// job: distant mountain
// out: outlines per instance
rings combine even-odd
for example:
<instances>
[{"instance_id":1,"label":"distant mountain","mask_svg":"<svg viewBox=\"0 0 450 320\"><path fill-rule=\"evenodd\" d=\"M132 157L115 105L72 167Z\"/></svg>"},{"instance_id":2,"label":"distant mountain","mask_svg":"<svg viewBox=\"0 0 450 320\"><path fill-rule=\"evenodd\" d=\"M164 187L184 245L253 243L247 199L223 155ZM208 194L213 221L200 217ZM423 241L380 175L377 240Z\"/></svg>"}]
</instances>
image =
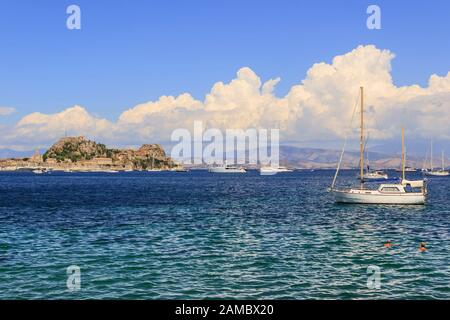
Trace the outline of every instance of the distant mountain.
<instances>
[{"instance_id":1,"label":"distant mountain","mask_svg":"<svg viewBox=\"0 0 450 320\"><path fill-rule=\"evenodd\" d=\"M289 146L280 146L280 162L283 164L299 168L313 169L320 168L335 168L339 160L341 153L339 150L331 150L311 148L304 148ZM366 161L372 169L396 169L401 167L401 155L388 155L376 152L370 152L368 161ZM359 167L360 153L353 151L346 151L343 158L342 168L355 168ZM412 167L421 168L424 160L421 158L412 157L407 159L406 165Z\"/></svg>"}]
</instances>

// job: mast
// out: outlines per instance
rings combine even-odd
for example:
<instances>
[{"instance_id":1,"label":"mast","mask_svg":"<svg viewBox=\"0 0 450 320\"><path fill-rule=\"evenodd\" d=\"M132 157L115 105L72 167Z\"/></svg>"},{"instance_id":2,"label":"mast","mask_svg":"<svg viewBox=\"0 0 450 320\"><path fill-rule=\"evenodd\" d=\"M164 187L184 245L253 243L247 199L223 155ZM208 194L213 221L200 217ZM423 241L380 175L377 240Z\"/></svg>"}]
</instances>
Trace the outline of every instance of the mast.
<instances>
[{"instance_id":1,"label":"mast","mask_svg":"<svg viewBox=\"0 0 450 320\"><path fill-rule=\"evenodd\" d=\"M364 177L364 97L363 95L364 91L363 87L360 87L361 105L360 132L360 173L361 189L363 189Z\"/></svg>"},{"instance_id":2,"label":"mast","mask_svg":"<svg viewBox=\"0 0 450 320\"><path fill-rule=\"evenodd\" d=\"M405 130L406 129L402 128L402 180L405 180L405 160L406 162L405 155Z\"/></svg>"},{"instance_id":3,"label":"mast","mask_svg":"<svg viewBox=\"0 0 450 320\"><path fill-rule=\"evenodd\" d=\"M430 161L430 171L433 171L433 142L431 139L431 146Z\"/></svg>"},{"instance_id":4,"label":"mast","mask_svg":"<svg viewBox=\"0 0 450 320\"><path fill-rule=\"evenodd\" d=\"M446 170L445 169L444 160L444 152L442 149L442 171Z\"/></svg>"}]
</instances>

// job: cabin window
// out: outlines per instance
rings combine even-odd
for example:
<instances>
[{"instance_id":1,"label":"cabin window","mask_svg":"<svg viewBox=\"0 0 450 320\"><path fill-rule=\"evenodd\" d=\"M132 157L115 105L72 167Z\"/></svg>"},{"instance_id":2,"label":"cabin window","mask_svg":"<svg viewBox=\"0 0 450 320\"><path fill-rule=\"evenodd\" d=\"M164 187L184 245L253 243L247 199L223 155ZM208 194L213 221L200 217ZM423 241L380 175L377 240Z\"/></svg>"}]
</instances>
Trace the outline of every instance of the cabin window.
<instances>
[{"instance_id":1,"label":"cabin window","mask_svg":"<svg viewBox=\"0 0 450 320\"><path fill-rule=\"evenodd\" d=\"M396 187L383 187L381 191L384 192L399 192L399 189Z\"/></svg>"}]
</instances>

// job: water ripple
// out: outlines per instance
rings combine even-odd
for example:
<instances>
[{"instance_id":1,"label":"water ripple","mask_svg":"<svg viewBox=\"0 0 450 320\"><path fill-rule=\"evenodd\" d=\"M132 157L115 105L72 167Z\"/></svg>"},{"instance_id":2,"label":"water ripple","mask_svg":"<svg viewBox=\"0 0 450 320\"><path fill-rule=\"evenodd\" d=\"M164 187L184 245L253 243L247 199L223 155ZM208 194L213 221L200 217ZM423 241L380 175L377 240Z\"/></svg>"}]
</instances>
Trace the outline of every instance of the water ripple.
<instances>
[{"instance_id":1,"label":"water ripple","mask_svg":"<svg viewBox=\"0 0 450 320\"><path fill-rule=\"evenodd\" d=\"M193 171L185 174L165 173L76 174L55 173L37 176L29 173L0 173L0 299L204 299L208 298L257 299L450 299L450 291L448 203L450 179L430 184L430 203L426 206L348 206L335 204L325 191L332 177L332 171L300 172L261 177L255 171L244 175L213 175L200 171ZM71 292L66 289L66 267L77 264L81 269L81 291ZM381 268L381 288L375 291L367 287L367 268L371 264ZM353 182L355 173L343 171L343 183ZM418 253L419 241L427 241L429 250L425 253ZM383 244L388 238L395 244L392 249L384 249Z\"/></svg>"}]
</instances>

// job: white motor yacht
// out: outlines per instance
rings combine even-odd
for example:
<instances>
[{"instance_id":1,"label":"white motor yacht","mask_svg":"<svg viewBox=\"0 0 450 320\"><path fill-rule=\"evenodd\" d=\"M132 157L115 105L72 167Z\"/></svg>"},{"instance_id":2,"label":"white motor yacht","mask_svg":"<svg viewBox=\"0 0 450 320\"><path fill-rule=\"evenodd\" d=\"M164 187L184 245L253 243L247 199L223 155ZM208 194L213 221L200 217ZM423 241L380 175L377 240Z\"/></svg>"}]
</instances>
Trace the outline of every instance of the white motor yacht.
<instances>
[{"instance_id":1,"label":"white motor yacht","mask_svg":"<svg viewBox=\"0 0 450 320\"><path fill-rule=\"evenodd\" d=\"M218 166L214 166L209 168L208 171L211 173L246 173L246 171L244 168L235 166L236 165L230 165L226 163L224 165Z\"/></svg>"},{"instance_id":2,"label":"white motor yacht","mask_svg":"<svg viewBox=\"0 0 450 320\"><path fill-rule=\"evenodd\" d=\"M269 166L264 166L259 169L260 173L260 175L273 175L278 173L287 172L293 172L293 170L289 169L286 167L281 166L277 167Z\"/></svg>"}]
</instances>

